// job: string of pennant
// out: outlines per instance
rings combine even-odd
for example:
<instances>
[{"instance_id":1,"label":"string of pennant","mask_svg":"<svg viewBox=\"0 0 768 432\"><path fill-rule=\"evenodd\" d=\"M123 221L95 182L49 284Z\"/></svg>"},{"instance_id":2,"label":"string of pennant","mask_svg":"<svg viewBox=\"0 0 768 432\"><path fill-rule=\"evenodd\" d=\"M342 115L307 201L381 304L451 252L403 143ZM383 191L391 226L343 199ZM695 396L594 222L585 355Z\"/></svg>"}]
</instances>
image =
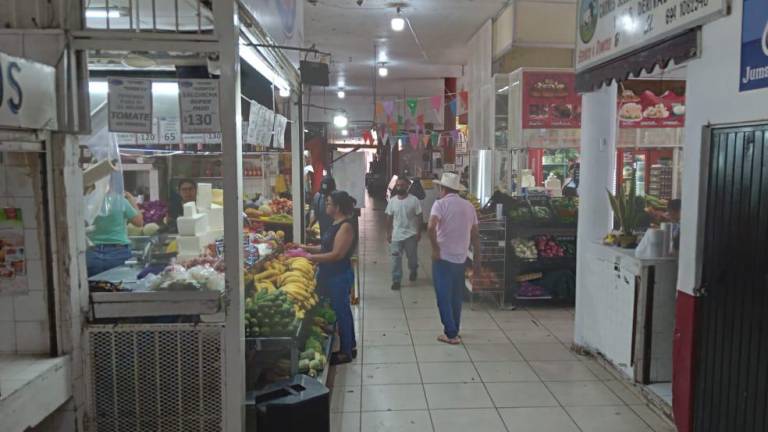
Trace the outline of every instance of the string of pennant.
<instances>
[{"instance_id":1,"label":"string of pennant","mask_svg":"<svg viewBox=\"0 0 768 432\"><path fill-rule=\"evenodd\" d=\"M376 102L376 115L386 114L388 121L392 118L395 111L395 106L397 102L405 102L406 106L412 117L418 117L419 105L420 101L429 99L432 110L437 112L442 108L448 106L454 116L458 114L458 102L461 101L463 109L463 112L467 112L469 108L469 92L465 90L455 93L449 93L445 95L438 95L426 97L417 97L379 101ZM458 96L458 98L452 98L446 103L444 99L445 96ZM423 122L423 113L421 116Z\"/></svg>"}]
</instances>

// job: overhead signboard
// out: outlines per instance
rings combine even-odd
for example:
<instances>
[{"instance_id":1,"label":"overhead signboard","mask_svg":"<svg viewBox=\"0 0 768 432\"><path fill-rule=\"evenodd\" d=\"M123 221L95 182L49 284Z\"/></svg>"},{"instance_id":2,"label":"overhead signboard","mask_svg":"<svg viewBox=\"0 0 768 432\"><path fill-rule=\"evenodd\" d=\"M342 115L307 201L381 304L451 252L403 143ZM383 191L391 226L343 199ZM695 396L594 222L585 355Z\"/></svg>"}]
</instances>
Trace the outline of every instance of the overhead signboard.
<instances>
[{"instance_id":1,"label":"overhead signboard","mask_svg":"<svg viewBox=\"0 0 768 432\"><path fill-rule=\"evenodd\" d=\"M725 14L727 0L579 0L577 28L577 44L575 63L578 72L609 60L695 27Z\"/></svg>"},{"instance_id":2,"label":"overhead signboard","mask_svg":"<svg viewBox=\"0 0 768 432\"><path fill-rule=\"evenodd\" d=\"M671 80L629 80L621 83L618 98L618 109L619 127L624 128L683 128L685 120L685 81Z\"/></svg>"},{"instance_id":3,"label":"overhead signboard","mask_svg":"<svg viewBox=\"0 0 768 432\"><path fill-rule=\"evenodd\" d=\"M218 80L208 79L188 79L186 80L179 80L179 101L181 120L181 131L186 134L209 133L215 133L220 132L219 113L219 85Z\"/></svg>"},{"instance_id":4,"label":"overhead signboard","mask_svg":"<svg viewBox=\"0 0 768 432\"><path fill-rule=\"evenodd\" d=\"M108 98L108 131L113 132L119 132L152 134L153 117L152 106L152 84L150 79L141 79L112 77L107 79L109 87Z\"/></svg>"},{"instance_id":5,"label":"overhead signboard","mask_svg":"<svg viewBox=\"0 0 768 432\"><path fill-rule=\"evenodd\" d=\"M743 7L741 46L741 61L739 86L740 92L768 87L768 5L765 0L744 0Z\"/></svg>"},{"instance_id":6,"label":"overhead signboard","mask_svg":"<svg viewBox=\"0 0 768 432\"><path fill-rule=\"evenodd\" d=\"M525 71L523 75L523 99L522 128L527 129L580 129L581 111L581 96L577 94L575 87L575 73L567 72Z\"/></svg>"},{"instance_id":7,"label":"overhead signboard","mask_svg":"<svg viewBox=\"0 0 768 432\"><path fill-rule=\"evenodd\" d=\"M56 84L55 69L50 66L5 54L0 51L0 127L53 130L57 129L57 117Z\"/></svg>"}]
</instances>

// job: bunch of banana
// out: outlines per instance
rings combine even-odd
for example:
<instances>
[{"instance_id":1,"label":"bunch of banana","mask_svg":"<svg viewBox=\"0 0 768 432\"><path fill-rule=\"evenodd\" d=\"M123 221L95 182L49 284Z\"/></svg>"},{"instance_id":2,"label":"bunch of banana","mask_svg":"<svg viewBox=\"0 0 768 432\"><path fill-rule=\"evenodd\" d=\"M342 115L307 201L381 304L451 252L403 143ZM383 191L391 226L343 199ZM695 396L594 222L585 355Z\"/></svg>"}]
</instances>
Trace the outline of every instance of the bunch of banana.
<instances>
[{"instance_id":1,"label":"bunch of banana","mask_svg":"<svg viewBox=\"0 0 768 432\"><path fill-rule=\"evenodd\" d=\"M277 272L279 274L285 273L287 270L286 266L282 263L280 259L269 260L265 265L266 270L273 270Z\"/></svg>"},{"instance_id":2,"label":"bunch of banana","mask_svg":"<svg viewBox=\"0 0 768 432\"><path fill-rule=\"evenodd\" d=\"M260 281L255 281L254 284L254 288L256 293L257 293L264 290L268 293L271 293L277 290L277 289L274 283L268 280L262 280Z\"/></svg>"},{"instance_id":3,"label":"bunch of banana","mask_svg":"<svg viewBox=\"0 0 768 432\"><path fill-rule=\"evenodd\" d=\"M298 282L291 282L280 287L280 290L285 293L294 304L294 310L298 318L303 318L305 313L317 304L319 300L314 290L314 286L312 285L302 284Z\"/></svg>"},{"instance_id":4,"label":"bunch of banana","mask_svg":"<svg viewBox=\"0 0 768 432\"><path fill-rule=\"evenodd\" d=\"M313 263L306 258L302 257L295 257L287 260L286 262L290 270L302 272L307 278L312 279L314 278L315 269Z\"/></svg>"}]
</instances>

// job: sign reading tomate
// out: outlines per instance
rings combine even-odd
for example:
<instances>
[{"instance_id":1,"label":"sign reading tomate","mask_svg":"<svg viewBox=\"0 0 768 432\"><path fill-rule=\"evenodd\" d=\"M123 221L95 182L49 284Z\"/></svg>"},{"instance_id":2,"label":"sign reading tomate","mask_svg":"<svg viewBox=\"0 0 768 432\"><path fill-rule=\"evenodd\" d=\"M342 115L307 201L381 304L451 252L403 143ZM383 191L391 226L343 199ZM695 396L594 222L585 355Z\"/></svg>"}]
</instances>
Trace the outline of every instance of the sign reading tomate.
<instances>
[{"instance_id":1,"label":"sign reading tomate","mask_svg":"<svg viewBox=\"0 0 768 432\"><path fill-rule=\"evenodd\" d=\"M571 72L563 72L525 71L523 75L522 83L523 99L522 127L526 129L561 129L580 128L581 112L581 96L575 92L575 74Z\"/></svg>"}]
</instances>

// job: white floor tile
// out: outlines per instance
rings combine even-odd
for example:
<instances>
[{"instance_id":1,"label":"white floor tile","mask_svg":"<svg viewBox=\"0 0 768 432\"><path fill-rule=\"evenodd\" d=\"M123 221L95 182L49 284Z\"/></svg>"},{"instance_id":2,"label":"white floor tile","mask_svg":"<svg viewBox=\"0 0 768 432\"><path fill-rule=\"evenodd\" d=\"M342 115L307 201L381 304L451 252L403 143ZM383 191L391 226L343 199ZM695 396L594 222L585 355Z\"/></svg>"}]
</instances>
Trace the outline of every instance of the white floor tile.
<instances>
[{"instance_id":1,"label":"white floor tile","mask_svg":"<svg viewBox=\"0 0 768 432\"><path fill-rule=\"evenodd\" d=\"M581 432L577 426L568 415L563 408L557 407L548 407L544 408L506 408L498 409L507 428L511 432Z\"/></svg>"},{"instance_id":2,"label":"white floor tile","mask_svg":"<svg viewBox=\"0 0 768 432\"><path fill-rule=\"evenodd\" d=\"M428 411L425 410L421 411L397 411L375 412L363 412L361 416L362 431L369 432L419 432L432 431L432 426L430 416Z\"/></svg>"},{"instance_id":3,"label":"white floor tile","mask_svg":"<svg viewBox=\"0 0 768 432\"><path fill-rule=\"evenodd\" d=\"M615 406L611 407L567 407L566 409L569 414L583 431L596 432L651 432L651 430L629 407L623 406Z\"/></svg>"},{"instance_id":4,"label":"white floor tile","mask_svg":"<svg viewBox=\"0 0 768 432\"><path fill-rule=\"evenodd\" d=\"M538 382L540 381L536 374L526 362L478 362L475 365L483 381L487 383L492 382Z\"/></svg>"},{"instance_id":5,"label":"white floor tile","mask_svg":"<svg viewBox=\"0 0 768 432\"><path fill-rule=\"evenodd\" d=\"M345 413L331 413L330 418L331 432L361 432L360 425L360 412L347 412Z\"/></svg>"},{"instance_id":6,"label":"white floor tile","mask_svg":"<svg viewBox=\"0 0 768 432\"><path fill-rule=\"evenodd\" d=\"M334 387L349 386L357 386L361 385L362 379L362 366L358 364L343 364L335 367L334 372L335 374L333 384Z\"/></svg>"},{"instance_id":7,"label":"white floor tile","mask_svg":"<svg viewBox=\"0 0 768 432\"><path fill-rule=\"evenodd\" d=\"M390 331L384 330L376 330L368 331L364 329L364 345L368 347L386 345L411 345L412 343L411 337L409 332L405 330L394 330Z\"/></svg>"},{"instance_id":8,"label":"white floor tile","mask_svg":"<svg viewBox=\"0 0 768 432\"><path fill-rule=\"evenodd\" d=\"M501 408L534 407L554 407L559 405L557 401L543 383L533 382L512 382L510 383L486 383L486 386L496 407Z\"/></svg>"},{"instance_id":9,"label":"white floor tile","mask_svg":"<svg viewBox=\"0 0 768 432\"><path fill-rule=\"evenodd\" d=\"M523 359L521 355L515 347L511 344L474 344L466 343L465 346L473 362L498 361L522 361Z\"/></svg>"},{"instance_id":10,"label":"white floor tile","mask_svg":"<svg viewBox=\"0 0 768 432\"><path fill-rule=\"evenodd\" d=\"M439 384L425 384L424 387L426 393L428 404L430 409L447 409L476 408L493 407L493 404L483 384L477 383L443 383Z\"/></svg>"},{"instance_id":11,"label":"white floor tile","mask_svg":"<svg viewBox=\"0 0 768 432\"><path fill-rule=\"evenodd\" d=\"M525 359L529 361L542 361L577 360L576 356L561 344L557 343L542 344L532 343L515 343L515 345Z\"/></svg>"},{"instance_id":12,"label":"white floor tile","mask_svg":"<svg viewBox=\"0 0 768 432\"><path fill-rule=\"evenodd\" d=\"M417 384L421 383L421 379L417 363L392 363L390 364L368 364L363 367L362 379L363 385L390 384Z\"/></svg>"},{"instance_id":13,"label":"white floor tile","mask_svg":"<svg viewBox=\"0 0 768 432\"><path fill-rule=\"evenodd\" d=\"M334 387L331 394L331 413L342 412L359 412L361 408L361 386L344 386L342 387Z\"/></svg>"},{"instance_id":14,"label":"white floor tile","mask_svg":"<svg viewBox=\"0 0 768 432\"><path fill-rule=\"evenodd\" d=\"M384 411L407 410L427 410L427 405L423 387L419 384L404 384L400 385L371 385L363 386L362 391L362 411Z\"/></svg>"},{"instance_id":15,"label":"white floor tile","mask_svg":"<svg viewBox=\"0 0 768 432\"><path fill-rule=\"evenodd\" d=\"M416 346L416 355L419 362L466 362L471 361L463 345L454 345L442 344L440 345L428 345Z\"/></svg>"},{"instance_id":16,"label":"white floor tile","mask_svg":"<svg viewBox=\"0 0 768 432\"><path fill-rule=\"evenodd\" d=\"M394 363L399 363L416 362L416 358L413 347L410 345L398 346L366 346L363 353L363 364Z\"/></svg>"},{"instance_id":17,"label":"white floor tile","mask_svg":"<svg viewBox=\"0 0 768 432\"><path fill-rule=\"evenodd\" d=\"M498 413L495 409L452 409L448 410L430 410L435 428L435 432L506 432L504 425Z\"/></svg>"},{"instance_id":18,"label":"white floor tile","mask_svg":"<svg viewBox=\"0 0 768 432\"><path fill-rule=\"evenodd\" d=\"M529 364L543 381L594 381L599 379L589 370L589 368L580 361L533 361Z\"/></svg>"},{"instance_id":19,"label":"white floor tile","mask_svg":"<svg viewBox=\"0 0 768 432\"><path fill-rule=\"evenodd\" d=\"M480 382L480 378L473 363L469 362L423 362L418 363L423 383L469 383Z\"/></svg>"},{"instance_id":20,"label":"white floor tile","mask_svg":"<svg viewBox=\"0 0 768 432\"><path fill-rule=\"evenodd\" d=\"M549 389L562 405L566 407L571 406L614 406L623 405L623 403L604 383L597 381L584 381L580 382L547 382L546 384Z\"/></svg>"}]
</instances>

